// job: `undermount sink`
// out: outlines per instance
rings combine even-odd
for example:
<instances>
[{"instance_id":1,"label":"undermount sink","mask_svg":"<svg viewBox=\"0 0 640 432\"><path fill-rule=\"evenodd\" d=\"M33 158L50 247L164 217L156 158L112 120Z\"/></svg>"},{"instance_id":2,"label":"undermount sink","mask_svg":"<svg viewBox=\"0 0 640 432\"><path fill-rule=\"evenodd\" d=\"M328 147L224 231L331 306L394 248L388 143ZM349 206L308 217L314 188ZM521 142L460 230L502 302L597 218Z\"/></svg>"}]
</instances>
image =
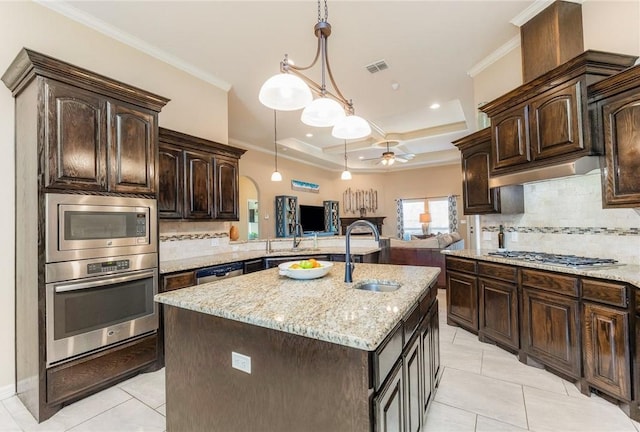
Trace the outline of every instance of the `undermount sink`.
<instances>
[{"instance_id":1,"label":"undermount sink","mask_svg":"<svg viewBox=\"0 0 640 432\"><path fill-rule=\"evenodd\" d=\"M401 287L401 284L396 282L390 281L363 281L355 284L353 289L357 289L376 292L390 292L395 291Z\"/></svg>"}]
</instances>

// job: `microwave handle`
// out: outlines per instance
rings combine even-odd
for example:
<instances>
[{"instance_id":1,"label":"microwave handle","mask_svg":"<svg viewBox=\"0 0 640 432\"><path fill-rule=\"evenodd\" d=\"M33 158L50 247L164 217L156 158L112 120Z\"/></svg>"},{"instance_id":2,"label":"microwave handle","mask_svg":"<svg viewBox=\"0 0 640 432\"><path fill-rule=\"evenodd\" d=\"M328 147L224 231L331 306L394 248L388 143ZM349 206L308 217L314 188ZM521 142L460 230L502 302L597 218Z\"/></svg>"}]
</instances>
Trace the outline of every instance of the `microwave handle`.
<instances>
[{"instance_id":1,"label":"microwave handle","mask_svg":"<svg viewBox=\"0 0 640 432\"><path fill-rule=\"evenodd\" d=\"M57 293L88 289L95 288L107 285L141 279L148 277L153 277L155 273L155 270L147 270L123 276L116 276L103 279L93 280L84 282L59 285L55 286L55 292Z\"/></svg>"}]
</instances>

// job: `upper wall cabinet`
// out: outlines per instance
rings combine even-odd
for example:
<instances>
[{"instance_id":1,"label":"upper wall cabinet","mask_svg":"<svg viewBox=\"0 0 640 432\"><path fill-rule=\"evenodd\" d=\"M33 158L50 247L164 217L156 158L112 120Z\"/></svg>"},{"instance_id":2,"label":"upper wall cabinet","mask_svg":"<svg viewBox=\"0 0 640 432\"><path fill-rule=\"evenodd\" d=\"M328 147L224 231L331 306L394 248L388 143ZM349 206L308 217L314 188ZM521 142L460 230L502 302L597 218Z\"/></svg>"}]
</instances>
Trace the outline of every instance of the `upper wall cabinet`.
<instances>
[{"instance_id":1,"label":"upper wall cabinet","mask_svg":"<svg viewBox=\"0 0 640 432\"><path fill-rule=\"evenodd\" d=\"M491 177L552 164L569 159L573 159L587 155L602 154L602 148L598 142L592 142L590 132L590 120L587 114L587 86L631 66L636 57L595 51L586 51L579 56L485 105L481 109L490 116L492 125L491 136L492 147L491 170Z\"/></svg>"},{"instance_id":2,"label":"upper wall cabinet","mask_svg":"<svg viewBox=\"0 0 640 432\"><path fill-rule=\"evenodd\" d=\"M489 176L491 153L491 132L489 127L468 136L458 140L453 143L461 152L461 156L463 179L463 206L465 215L495 213L524 213L524 201L523 189L520 185L497 188L489 188Z\"/></svg>"},{"instance_id":3,"label":"upper wall cabinet","mask_svg":"<svg viewBox=\"0 0 640 432\"><path fill-rule=\"evenodd\" d=\"M210 220L238 220L239 208L239 159L245 150L240 149L166 129L160 127L159 134L158 181L159 185L158 198L158 207L159 217L165 219Z\"/></svg>"},{"instance_id":4,"label":"upper wall cabinet","mask_svg":"<svg viewBox=\"0 0 640 432\"><path fill-rule=\"evenodd\" d=\"M589 107L590 117L594 119L593 140L605 147L605 167L602 180L603 190L603 207L640 207L640 66L636 66L589 87Z\"/></svg>"},{"instance_id":5,"label":"upper wall cabinet","mask_svg":"<svg viewBox=\"0 0 640 432\"><path fill-rule=\"evenodd\" d=\"M157 114L169 100L24 48L2 78L15 96L25 93L20 103L33 105L34 121L39 131L38 138L43 137L42 147L45 161L41 171L44 178L40 184L48 190L72 190L92 192L106 192L154 195L156 191ZM28 86L33 79L37 80L34 86ZM31 137L18 137L20 141Z\"/></svg>"}]
</instances>

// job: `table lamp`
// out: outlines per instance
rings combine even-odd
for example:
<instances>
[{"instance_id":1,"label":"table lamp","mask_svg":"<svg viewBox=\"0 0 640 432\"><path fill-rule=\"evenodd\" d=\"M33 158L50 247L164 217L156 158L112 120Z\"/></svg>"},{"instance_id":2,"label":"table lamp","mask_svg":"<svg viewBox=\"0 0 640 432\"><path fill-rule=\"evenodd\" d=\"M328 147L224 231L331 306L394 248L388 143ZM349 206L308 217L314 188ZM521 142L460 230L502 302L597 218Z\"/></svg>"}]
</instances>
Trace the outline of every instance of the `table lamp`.
<instances>
[{"instance_id":1,"label":"table lamp","mask_svg":"<svg viewBox=\"0 0 640 432\"><path fill-rule=\"evenodd\" d=\"M422 224L422 231L424 235L427 235L429 230L429 222L431 222L431 218L430 213L426 212L427 213L421 213L419 216L419 220Z\"/></svg>"}]
</instances>

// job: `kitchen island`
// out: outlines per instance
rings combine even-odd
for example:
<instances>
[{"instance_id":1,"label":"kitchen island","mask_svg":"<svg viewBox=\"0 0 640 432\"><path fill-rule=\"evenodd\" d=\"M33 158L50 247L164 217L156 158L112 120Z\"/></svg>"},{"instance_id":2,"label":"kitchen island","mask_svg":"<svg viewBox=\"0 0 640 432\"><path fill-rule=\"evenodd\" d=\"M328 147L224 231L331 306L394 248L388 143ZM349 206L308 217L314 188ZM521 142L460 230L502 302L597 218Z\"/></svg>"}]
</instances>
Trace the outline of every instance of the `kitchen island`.
<instances>
[{"instance_id":1,"label":"kitchen island","mask_svg":"<svg viewBox=\"0 0 640 432\"><path fill-rule=\"evenodd\" d=\"M356 265L353 284L344 283L344 264L335 262L332 271L323 278L306 281L286 278L273 269L157 295L155 300L165 304L165 329L167 408L167 427L169 431L213 430L228 431L258 430L262 431L323 430L340 431L403 430L406 422L415 430L419 430L437 383L439 368L438 324L436 290L433 286L439 272L438 268L365 264ZM396 281L402 286L394 292L372 292L353 288L364 281ZM232 353L243 355L232 367Z\"/></svg>"}]
</instances>

